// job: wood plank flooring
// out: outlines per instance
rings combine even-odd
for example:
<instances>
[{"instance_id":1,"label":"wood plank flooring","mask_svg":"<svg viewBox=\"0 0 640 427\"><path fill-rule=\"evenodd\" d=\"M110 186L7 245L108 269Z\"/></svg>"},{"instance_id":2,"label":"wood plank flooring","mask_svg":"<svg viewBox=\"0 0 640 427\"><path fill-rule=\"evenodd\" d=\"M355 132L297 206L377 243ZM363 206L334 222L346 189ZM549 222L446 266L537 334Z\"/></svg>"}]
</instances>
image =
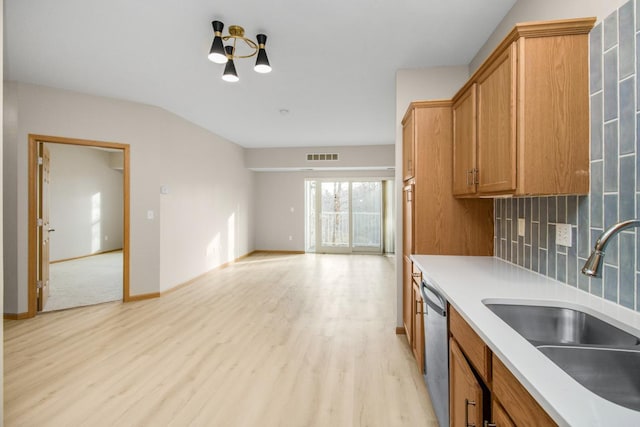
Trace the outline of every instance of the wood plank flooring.
<instances>
[{"instance_id":1,"label":"wood plank flooring","mask_svg":"<svg viewBox=\"0 0 640 427\"><path fill-rule=\"evenodd\" d=\"M212 272L191 285L157 299L125 304L115 303L42 314L31 320L4 321L4 426L404 426L437 426L426 388L404 337L395 335L396 291L392 258L362 255L260 255L254 255L224 269Z\"/></svg>"}]
</instances>

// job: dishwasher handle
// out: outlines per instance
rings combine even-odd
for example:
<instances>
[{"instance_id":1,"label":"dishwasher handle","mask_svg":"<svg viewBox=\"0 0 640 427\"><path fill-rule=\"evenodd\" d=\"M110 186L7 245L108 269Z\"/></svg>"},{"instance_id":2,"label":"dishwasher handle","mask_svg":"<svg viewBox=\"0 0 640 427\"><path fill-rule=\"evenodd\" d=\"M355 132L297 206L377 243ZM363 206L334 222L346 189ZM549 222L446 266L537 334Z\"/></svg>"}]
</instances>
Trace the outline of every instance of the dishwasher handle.
<instances>
[{"instance_id":1,"label":"dishwasher handle","mask_svg":"<svg viewBox=\"0 0 640 427\"><path fill-rule=\"evenodd\" d=\"M446 317L446 300L433 286L429 284L423 278L420 289L420 292L425 303L440 316ZM439 300L439 304L431 298L430 298L425 289L429 291Z\"/></svg>"}]
</instances>

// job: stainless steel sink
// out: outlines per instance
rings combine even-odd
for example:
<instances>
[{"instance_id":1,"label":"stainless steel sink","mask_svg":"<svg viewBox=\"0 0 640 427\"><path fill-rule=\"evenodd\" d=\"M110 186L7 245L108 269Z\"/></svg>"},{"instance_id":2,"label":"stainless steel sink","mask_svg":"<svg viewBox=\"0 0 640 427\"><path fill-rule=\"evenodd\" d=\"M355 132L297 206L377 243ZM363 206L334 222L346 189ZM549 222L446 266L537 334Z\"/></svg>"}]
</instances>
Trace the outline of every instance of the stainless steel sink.
<instances>
[{"instance_id":1,"label":"stainless steel sink","mask_svg":"<svg viewBox=\"0 0 640 427\"><path fill-rule=\"evenodd\" d=\"M586 388L605 399L633 410L640 411L640 351L628 349L617 349L559 346L541 346L537 348L563 370Z\"/></svg>"},{"instance_id":2,"label":"stainless steel sink","mask_svg":"<svg viewBox=\"0 0 640 427\"><path fill-rule=\"evenodd\" d=\"M592 392L612 402L640 412L640 338L590 314L570 308L539 305L523 305L511 303L497 303L485 302L486 306L502 320L531 343L540 351L579 383Z\"/></svg>"},{"instance_id":3,"label":"stainless steel sink","mask_svg":"<svg viewBox=\"0 0 640 427\"><path fill-rule=\"evenodd\" d=\"M639 338L608 323L584 312L562 307L525 305L494 303L486 303L487 307L506 323L534 345L555 344L628 347L640 344Z\"/></svg>"}]
</instances>

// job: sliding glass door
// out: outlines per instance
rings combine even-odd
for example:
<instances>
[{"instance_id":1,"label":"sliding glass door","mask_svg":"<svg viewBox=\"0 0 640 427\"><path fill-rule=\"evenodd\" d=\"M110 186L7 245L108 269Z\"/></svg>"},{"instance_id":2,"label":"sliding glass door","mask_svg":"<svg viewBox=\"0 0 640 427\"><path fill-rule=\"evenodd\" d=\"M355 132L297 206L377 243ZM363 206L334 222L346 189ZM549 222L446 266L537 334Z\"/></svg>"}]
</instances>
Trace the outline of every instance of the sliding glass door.
<instances>
[{"instance_id":1,"label":"sliding glass door","mask_svg":"<svg viewBox=\"0 0 640 427\"><path fill-rule=\"evenodd\" d=\"M353 182L351 192L352 230L352 250L358 252L381 252L382 248L382 240L381 236L382 226L382 184L379 180L374 182Z\"/></svg>"},{"instance_id":2,"label":"sliding glass door","mask_svg":"<svg viewBox=\"0 0 640 427\"><path fill-rule=\"evenodd\" d=\"M340 253L363 252L381 253L382 249L382 181L350 181L346 180L332 181L308 180L306 188L306 247L308 252Z\"/></svg>"},{"instance_id":3,"label":"sliding glass door","mask_svg":"<svg viewBox=\"0 0 640 427\"><path fill-rule=\"evenodd\" d=\"M332 252L336 253L345 252L350 252L350 218L349 214L350 206L350 182L321 182L320 187L318 208L320 208L317 234L320 239L317 243L318 251L323 252Z\"/></svg>"}]
</instances>

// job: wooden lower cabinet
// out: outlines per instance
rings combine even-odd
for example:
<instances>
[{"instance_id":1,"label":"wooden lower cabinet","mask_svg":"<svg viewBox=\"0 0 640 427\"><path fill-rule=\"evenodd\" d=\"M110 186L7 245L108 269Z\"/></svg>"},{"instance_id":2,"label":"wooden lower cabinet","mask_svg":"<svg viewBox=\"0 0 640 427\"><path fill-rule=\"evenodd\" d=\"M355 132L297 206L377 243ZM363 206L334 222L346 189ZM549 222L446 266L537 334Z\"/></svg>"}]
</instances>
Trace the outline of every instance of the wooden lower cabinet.
<instances>
[{"instance_id":1,"label":"wooden lower cabinet","mask_svg":"<svg viewBox=\"0 0 640 427\"><path fill-rule=\"evenodd\" d=\"M484 392L481 383L475 375L473 370L454 339L450 339L450 426L469 426L473 425L478 427L483 426L484 416Z\"/></svg>"},{"instance_id":2,"label":"wooden lower cabinet","mask_svg":"<svg viewBox=\"0 0 640 427\"><path fill-rule=\"evenodd\" d=\"M492 399L491 411L491 423L486 425L492 425L502 427L516 427L516 425L511 419L503 407L500 405L496 399Z\"/></svg>"},{"instance_id":3,"label":"wooden lower cabinet","mask_svg":"<svg viewBox=\"0 0 640 427\"><path fill-rule=\"evenodd\" d=\"M413 297L412 284L413 283L412 276L412 262L408 256L404 256L403 259L403 322L407 339L410 345L412 345L413 337L414 334L413 329L414 318L412 310L412 301Z\"/></svg>"},{"instance_id":4,"label":"wooden lower cabinet","mask_svg":"<svg viewBox=\"0 0 640 427\"><path fill-rule=\"evenodd\" d=\"M450 356L450 426L501 427L553 426L557 425L552 419L505 366L486 345L453 307L449 306Z\"/></svg>"},{"instance_id":5,"label":"wooden lower cabinet","mask_svg":"<svg viewBox=\"0 0 640 427\"><path fill-rule=\"evenodd\" d=\"M411 342L412 351L416 360L419 369L422 374L424 374L424 356L425 348L424 335L423 300L420 293L419 286L414 279L413 284L412 300L413 308L413 317L414 321L413 328L413 338Z\"/></svg>"},{"instance_id":6,"label":"wooden lower cabinet","mask_svg":"<svg viewBox=\"0 0 640 427\"><path fill-rule=\"evenodd\" d=\"M500 402L516 426L553 426L557 425L513 375L495 355L493 355L492 366L493 364L493 387L492 391L495 396Z\"/></svg>"}]
</instances>

